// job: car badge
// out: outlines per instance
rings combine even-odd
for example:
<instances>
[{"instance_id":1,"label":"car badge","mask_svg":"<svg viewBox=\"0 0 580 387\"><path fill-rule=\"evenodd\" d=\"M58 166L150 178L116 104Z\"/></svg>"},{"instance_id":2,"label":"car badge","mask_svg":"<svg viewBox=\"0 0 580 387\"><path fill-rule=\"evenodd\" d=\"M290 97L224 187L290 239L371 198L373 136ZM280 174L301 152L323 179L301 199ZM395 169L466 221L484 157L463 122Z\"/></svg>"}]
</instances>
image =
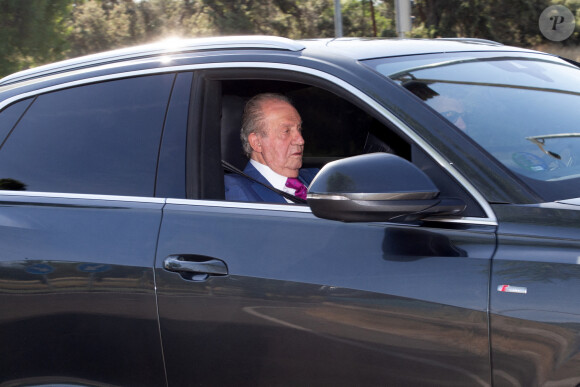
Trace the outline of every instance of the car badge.
<instances>
[{"instance_id":1,"label":"car badge","mask_svg":"<svg viewBox=\"0 0 580 387\"><path fill-rule=\"evenodd\" d=\"M523 294L527 294L527 288L525 287L514 286L508 285L499 285L497 289L499 292L514 293Z\"/></svg>"}]
</instances>

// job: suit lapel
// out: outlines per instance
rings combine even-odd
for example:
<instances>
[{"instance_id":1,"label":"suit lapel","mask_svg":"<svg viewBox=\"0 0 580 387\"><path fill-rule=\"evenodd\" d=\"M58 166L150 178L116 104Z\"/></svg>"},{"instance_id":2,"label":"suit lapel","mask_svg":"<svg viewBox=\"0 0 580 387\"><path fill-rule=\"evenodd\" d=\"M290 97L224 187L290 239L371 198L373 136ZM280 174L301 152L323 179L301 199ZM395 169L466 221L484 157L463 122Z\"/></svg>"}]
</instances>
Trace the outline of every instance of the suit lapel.
<instances>
[{"instance_id":1,"label":"suit lapel","mask_svg":"<svg viewBox=\"0 0 580 387\"><path fill-rule=\"evenodd\" d=\"M319 170L311 168L306 168L308 169L300 169L299 175L299 179L302 183L308 187L314 178L314 177Z\"/></svg>"},{"instance_id":2,"label":"suit lapel","mask_svg":"<svg viewBox=\"0 0 580 387\"><path fill-rule=\"evenodd\" d=\"M280 195L269 189L255 182L252 182L251 188L260 198L266 202L277 203L287 203L285 199ZM249 162L244 170L247 175L269 186L271 185L263 175L259 173L257 169Z\"/></svg>"}]
</instances>

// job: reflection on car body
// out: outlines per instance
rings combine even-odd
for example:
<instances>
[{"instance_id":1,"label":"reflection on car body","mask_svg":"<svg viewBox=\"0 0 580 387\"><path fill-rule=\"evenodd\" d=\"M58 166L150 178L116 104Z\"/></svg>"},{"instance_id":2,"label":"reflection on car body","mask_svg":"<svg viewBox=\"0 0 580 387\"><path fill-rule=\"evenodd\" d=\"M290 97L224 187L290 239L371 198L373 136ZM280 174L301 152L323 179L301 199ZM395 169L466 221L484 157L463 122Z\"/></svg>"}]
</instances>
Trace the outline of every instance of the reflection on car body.
<instances>
[{"instance_id":1,"label":"reflection on car body","mask_svg":"<svg viewBox=\"0 0 580 387\"><path fill-rule=\"evenodd\" d=\"M45 384L171 386L210 385L576 385L580 383L580 312L576 296L580 290L580 180L577 133L580 71L572 62L550 55L474 39L443 40L331 39L296 41L282 38L249 36L186 40L170 47L162 44L124 49L26 70L0 80L0 360L0 385L40 385ZM266 91L290 96L301 116L306 144L303 166L321 169L309 187L307 205L225 201L222 160L240 170L245 166L239 135L242 107L250 97Z\"/></svg>"}]
</instances>

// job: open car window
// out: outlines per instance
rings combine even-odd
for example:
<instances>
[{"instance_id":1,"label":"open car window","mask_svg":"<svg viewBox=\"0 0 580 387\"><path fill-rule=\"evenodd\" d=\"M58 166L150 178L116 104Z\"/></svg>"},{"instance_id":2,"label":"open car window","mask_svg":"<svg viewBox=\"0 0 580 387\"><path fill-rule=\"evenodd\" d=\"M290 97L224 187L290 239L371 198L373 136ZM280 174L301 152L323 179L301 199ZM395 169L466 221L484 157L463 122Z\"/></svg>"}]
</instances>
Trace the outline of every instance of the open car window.
<instances>
[{"instance_id":1,"label":"open car window","mask_svg":"<svg viewBox=\"0 0 580 387\"><path fill-rule=\"evenodd\" d=\"M321 168L328 162L356 155L375 152L385 152L394 154L415 163L428 174L439 187L442 194L462 198L470 205L466 213L470 216L480 216L484 214L468 194L419 149L398 133L394 126L383 117L363 106L358 106L354 98L335 90L304 82L277 80L220 79L220 75L212 74L210 86L206 87L207 93L216 94L216 98L204 98L212 101L219 99L221 103L204 110L206 115L219 115L219 128L214 125L214 120L202 120L207 123L203 129L207 133L202 137L207 141L219 133L219 140L214 138L211 145L204 145L203 149L220 148L219 157L243 171L248 161L242 151L240 136L241 118L246 101L257 94L265 92L281 93L289 97L300 114L303 122L302 134L305 140L303 168ZM201 185L205 187L222 183L221 187L209 190L213 193L205 198L224 200L223 183L218 181L211 181L217 173L212 172L206 174ZM215 165L218 161L209 151L201 151L209 158L215 158L211 164ZM230 173L222 170L223 174Z\"/></svg>"},{"instance_id":2,"label":"open car window","mask_svg":"<svg viewBox=\"0 0 580 387\"><path fill-rule=\"evenodd\" d=\"M224 158L233 160L233 164L243 169L248 159L241 156L241 145L238 140L242 113L245 102L255 95L264 92L272 92L281 93L289 97L301 116L302 120L302 133L305 140L303 167L321 167L329 161L360 154L367 153L372 149L379 150L386 150L406 158L410 157L408 144L404 142L377 120L347 100L318 87L291 82L275 81L227 81L222 83L222 126L222 145L229 146L226 136L234 137L239 143L232 147L221 150Z\"/></svg>"}]
</instances>

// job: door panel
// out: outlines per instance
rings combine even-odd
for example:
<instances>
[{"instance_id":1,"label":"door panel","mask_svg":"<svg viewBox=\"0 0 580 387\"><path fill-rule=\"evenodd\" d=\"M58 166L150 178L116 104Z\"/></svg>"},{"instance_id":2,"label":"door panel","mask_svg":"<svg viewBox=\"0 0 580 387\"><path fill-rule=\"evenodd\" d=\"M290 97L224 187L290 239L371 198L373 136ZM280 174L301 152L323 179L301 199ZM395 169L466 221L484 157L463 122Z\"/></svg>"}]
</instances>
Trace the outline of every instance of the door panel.
<instances>
[{"instance_id":1,"label":"door panel","mask_svg":"<svg viewBox=\"0 0 580 387\"><path fill-rule=\"evenodd\" d=\"M579 211L550 208L535 208L531 206L497 206L493 209L503 220L498 237L499 246L493 264L490 304L490 315L494 385L499 386L580 385L580 315L578 311L578 295L580 291L580 232Z\"/></svg>"},{"instance_id":2,"label":"door panel","mask_svg":"<svg viewBox=\"0 0 580 387\"><path fill-rule=\"evenodd\" d=\"M0 213L0 320L0 384L66 384L163 386L165 379L158 330L152 269L157 235L160 222L162 201L149 202L63 198L23 197L4 195Z\"/></svg>"},{"instance_id":3,"label":"door panel","mask_svg":"<svg viewBox=\"0 0 580 387\"><path fill-rule=\"evenodd\" d=\"M170 385L221 384L269 385L280 384L370 385L404 383L415 385L489 385L490 379L487 322L487 304L489 265L495 241L492 227L472 226L461 229L431 228L380 223L348 224L315 218L308 210L289 210L292 206L260 205L258 209L200 205L192 201L174 201L165 208L156 262L156 273L161 330ZM224 261L228 274L194 275L168 270L162 266L166 257L177 254L202 256Z\"/></svg>"}]
</instances>

